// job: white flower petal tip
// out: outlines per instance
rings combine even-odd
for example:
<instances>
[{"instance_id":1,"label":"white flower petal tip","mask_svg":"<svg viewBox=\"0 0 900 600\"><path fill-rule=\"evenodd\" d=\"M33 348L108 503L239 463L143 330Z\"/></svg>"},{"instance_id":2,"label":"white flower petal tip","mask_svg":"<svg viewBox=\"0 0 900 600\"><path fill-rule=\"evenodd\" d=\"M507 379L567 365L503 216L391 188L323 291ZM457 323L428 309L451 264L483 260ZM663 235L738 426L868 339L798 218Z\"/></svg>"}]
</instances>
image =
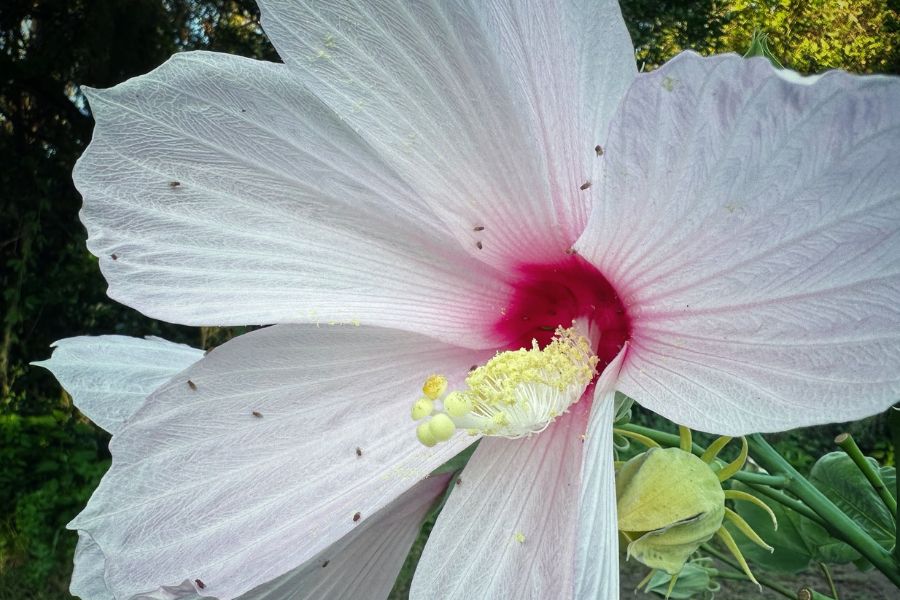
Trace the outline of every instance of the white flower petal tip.
<instances>
[{"instance_id":1,"label":"white flower petal tip","mask_svg":"<svg viewBox=\"0 0 900 600\"><path fill-rule=\"evenodd\" d=\"M491 269L462 249L446 227L368 143L302 85L287 66L203 51L177 54L154 71L111 88L87 93L97 123L91 143L75 167L74 180L85 201L80 216L89 233L88 248L98 257L112 297L155 318L193 325L305 322L333 328L372 324L424 332L472 346L489 346L481 322L509 293Z\"/></svg>"},{"instance_id":2,"label":"white flower petal tip","mask_svg":"<svg viewBox=\"0 0 900 600\"><path fill-rule=\"evenodd\" d=\"M622 102L605 149L606 175L599 187L603 198L576 248L615 284L633 321L632 347L618 389L664 416L696 429L733 435L862 418L887 408L900 394L900 184L900 78L859 76L834 71L800 82L761 59L743 59L733 54L708 58L685 52L655 72L640 75Z\"/></svg>"},{"instance_id":3,"label":"white flower petal tip","mask_svg":"<svg viewBox=\"0 0 900 600\"><path fill-rule=\"evenodd\" d=\"M72 397L75 404L82 413L108 432L115 434L144 401L148 395L178 373L202 358L203 351L157 338L137 338L113 335L100 336L84 336L60 340L51 345L54 349L51 359L31 363L49 370Z\"/></svg>"},{"instance_id":4,"label":"white flower petal tip","mask_svg":"<svg viewBox=\"0 0 900 600\"><path fill-rule=\"evenodd\" d=\"M114 600L114 597L106 585L104 577L105 557L101 549L87 533L79 531L74 558L74 567L69 589L71 594L85 600Z\"/></svg>"},{"instance_id":5,"label":"white flower petal tip","mask_svg":"<svg viewBox=\"0 0 900 600\"><path fill-rule=\"evenodd\" d=\"M364 524L384 507L473 441L463 436L434 449L423 449L409 429L405 399L418 391L423 370L442 368L453 386L462 382L471 364L486 360L490 353L462 349L402 331L363 327L329 329L297 325L281 325L262 329L231 340L154 392L110 442L113 464L85 509L68 527L88 532L106 555L105 582L116 597L127 597L177 582L202 580L204 595L232 599L292 571Z\"/></svg>"},{"instance_id":6,"label":"white flower petal tip","mask_svg":"<svg viewBox=\"0 0 900 600\"><path fill-rule=\"evenodd\" d=\"M417 567L410 595L413 600L492 598L568 598L572 591L582 444L582 437L587 421L586 403L578 403L540 434L516 440L484 438L458 479L432 531Z\"/></svg>"},{"instance_id":7,"label":"white flower petal tip","mask_svg":"<svg viewBox=\"0 0 900 600\"><path fill-rule=\"evenodd\" d=\"M596 160L593 149L602 139L614 109L636 72L633 48L615 0L522 2L411 2L407 0L380 0L352 3L300 3L289 0L261 0L262 26L287 65L294 70L300 80L348 123L373 147L437 214L465 250L479 259L503 268L516 259L531 263L568 248L584 226L592 197L578 189L591 176Z\"/></svg>"},{"instance_id":8,"label":"white flower petal tip","mask_svg":"<svg viewBox=\"0 0 900 600\"><path fill-rule=\"evenodd\" d=\"M74 568L69 590L71 594L84 600L117 600L107 586L104 577L106 558L99 546L86 532L78 531L79 538L76 548L74 559ZM205 585L202 581L196 582L186 580L177 585L162 586L153 591L149 591L135 594L127 598L127 600L200 600L204 598L210 598L199 593L200 585Z\"/></svg>"}]
</instances>

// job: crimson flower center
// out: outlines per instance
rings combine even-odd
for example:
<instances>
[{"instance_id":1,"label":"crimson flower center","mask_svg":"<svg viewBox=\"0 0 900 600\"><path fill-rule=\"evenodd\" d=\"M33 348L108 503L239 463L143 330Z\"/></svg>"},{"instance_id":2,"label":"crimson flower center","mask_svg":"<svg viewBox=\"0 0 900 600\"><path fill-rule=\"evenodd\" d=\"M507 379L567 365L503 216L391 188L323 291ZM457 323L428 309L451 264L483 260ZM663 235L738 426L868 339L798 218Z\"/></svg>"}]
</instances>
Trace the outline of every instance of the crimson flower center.
<instances>
[{"instance_id":1,"label":"crimson flower center","mask_svg":"<svg viewBox=\"0 0 900 600\"><path fill-rule=\"evenodd\" d=\"M542 348L549 344L557 327L571 327L573 320L585 321L590 331L592 348L599 360L597 367L598 373L614 359L632 333L629 316L616 291L599 270L576 254L556 264L523 265L517 269L513 283L515 292L493 327L494 332L505 341L507 349L529 348L534 338Z\"/></svg>"}]
</instances>

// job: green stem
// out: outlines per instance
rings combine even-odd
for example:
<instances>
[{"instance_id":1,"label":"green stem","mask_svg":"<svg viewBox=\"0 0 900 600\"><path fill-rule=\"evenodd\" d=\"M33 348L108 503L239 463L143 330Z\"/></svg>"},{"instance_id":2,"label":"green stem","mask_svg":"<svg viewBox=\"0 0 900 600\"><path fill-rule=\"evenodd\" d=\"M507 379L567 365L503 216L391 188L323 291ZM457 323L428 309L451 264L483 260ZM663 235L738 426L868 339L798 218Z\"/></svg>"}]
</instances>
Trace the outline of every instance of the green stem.
<instances>
[{"instance_id":1,"label":"green stem","mask_svg":"<svg viewBox=\"0 0 900 600\"><path fill-rule=\"evenodd\" d=\"M835 442L846 452L865 476L888 508L892 515L896 518L897 512L897 502L888 489L873 465L862 453L852 436L848 433L842 433L835 438Z\"/></svg>"},{"instance_id":2,"label":"green stem","mask_svg":"<svg viewBox=\"0 0 900 600\"><path fill-rule=\"evenodd\" d=\"M732 478L748 485L763 485L772 488L786 488L789 482L789 478L783 475L775 475L759 473L755 473L746 471L738 471Z\"/></svg>"},{"instance_id":3,"label":"green stem","mask_svg":"<svg viewBox=\"0 0 900 600\"><path fill-rule=\"evenodd\" d=\"M739 565L728 556L714 548L712 545L707 543L701 546L704 551L713 556L733 569L740 575L739 579L746 581L751 581L743 573ZM796 600L796 595L788 588L764 576L756 576L757 581L762 585L792 600ZM726 573L719 573L719 575L724 577ZM727 577L726 578L732 579L735 577Z\"/></svg>"},{"instance_id":4,"label":"green stem","mask_svg":"<svg viewBox=\"0 0 900 600\"><path fill-rule=\"evenodd\" d=\"M835 584L829 569L826 563L822 562L818 562L818 564L825 577L830 589L832 596L834 600L839 600L839 599Z\"/></svg>"},{"instance_id":5,"label":"green stem","mask_svg":"<svg viewBox=\"0 0 900 600\"><path fill-rule=\"evenodd\" d=\"M796 512L824 527L824 523L818 515L801 502L790 497L785 494L766 486L754 484L748 486L760 494L764 495L771 499Z\"/></svg>"},{"instance_id":6,"label":"green stem","mask_svg":"<svg viewBox=\"0 0 900 600\"><path fill-rule=\"evenodd\" d=\"M650 428L628 423L617 428L642 435L664 446L671 447L680 447L681 439L679 435L669 434ZM781 475L773 475L740 471L731 478L749 484L766 485L775 488L784 488L789 481L788 477ZM705 449L693 442L691 452L698 456L702 455Z\"/></svg>"},{"instance_id":7,"label":"green stem","mask_svg":"<svg viewBox=\"0 0 900 600\"><path fill-rule=\"evenodd\" d=\"M895 465L900 446L900 404L888 409L888 420L894 451ZM895 518L895 536L894 555L896 560L900 563L900 518ZM900 477L896 477L896 496L900 499Z\"/></svg>"},{"instance_id":8,"label":"green stem","mask_svg":"<svg viewBox=\"0 0 900 600\"><path fill-rule=\"evenodd\" d=\"M896 585L900 588L900 571L892 555L874 540L855 522L850 519L825 496L802 476L757 433L748 437L753 459L770 473L786 475L789 479L787 489L821 517L830 533L853 547Z\"/></svg>"},{"instance_id":9,"label":"green stem","mask_svg":"<svg viewBox=\"0 0 900 600\"><path fill-rule=\"evenodd\" d=\"M626 423L617 428L643 435L653 440L662 445L673 447L680 447L681 439L679 435L664 433L651 428L646 427L630 423ZM692 453L699 455L703 453L704 449L696 443L691 443L691 449Z\"/></svg>"}]
</instances>

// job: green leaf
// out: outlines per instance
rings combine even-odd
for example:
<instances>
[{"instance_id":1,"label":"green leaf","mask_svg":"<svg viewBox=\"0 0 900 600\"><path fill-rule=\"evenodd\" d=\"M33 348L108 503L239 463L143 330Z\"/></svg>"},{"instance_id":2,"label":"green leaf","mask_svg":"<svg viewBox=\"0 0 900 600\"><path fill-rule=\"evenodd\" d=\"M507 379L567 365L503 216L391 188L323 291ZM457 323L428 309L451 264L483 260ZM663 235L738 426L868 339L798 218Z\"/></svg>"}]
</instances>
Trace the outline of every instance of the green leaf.
<instances>
[{"instance_id":1,"label":"green leaf","mask_svg":"<svg viewBox=\"0 0 900 600\"><path fill-rule=\"evenodd\" d=\"M845 452L832 452L819 459L810 473L809 481L850 518L863 528L871 537L886 549L893 548L895 536L895 521L889 510L861 471ZM871 457L866 458L893 488L896 475L889 469L880 469L878 463Z\"/></svg>"},{"instance_id":2,"label":"green leaf","mask_svg":"<svg viewBox=\"0 0 900 600\"><path fill-rule=\"evenodd\" d=\"M863 473L845 452L839 451L824 455L814 465L808 480L851 519L861 527L878 543L888 549L893 548L895 533L893 517ZM824 527L803 518L800 529L814 550L813 558L827 563L842 564L853 562L863 571L867 563L855 549L830 535ZM893 485L896 477L895 471L889 468L879 469L877 461L867 457L889 486Z\"/></svg>"},{"instance_id":3,"label":"green leaf","mask_svg":"<svg viewBox=\"0 0 900 600\"><path fill-rule=\"evenodd\" d=\"M843 564L854 562L864 561L860 554L853 548L847 544L831 536L825 528L803 517L800 523L800 531L813 549L813 558L819 561L831 564Z\"/></svg>"},{"instance_id":4,"label":"green leaf","mask_svg":"<svg viewBox=\"0 0 900 600\"><path fill-rule=\"evenodd\" d=\"M768 514L760 508L749 502L741 501L734 502L735 510L763 540L774 548L774 552L770 553L752 542L735 528L727 525L746 558L755 566L768 570L781 572L794 573L805 570L813 556L813 550L801 533L800 524L802 517L778 503L757 493L752 489L735 481L734 489L750 493L759 498L773 510L778 523L777 530L773 529L772 523Z\"/></svg>"},{"instance_id":5,"label":"green leaf","mask_svg":"<svg viewBox=\"0 0 900 600\"><path fill-rule=\"evenodd\" d=\"M711 574L712 570L694 562L688 562L677 577L675 585L669 594L669 587L672 576L662 571L657 571L651 578L647 586L647 591L675 600L685 600L701 598L705 592L711 591L717 587L711 580Z\"/></svg>"}]
</instances>

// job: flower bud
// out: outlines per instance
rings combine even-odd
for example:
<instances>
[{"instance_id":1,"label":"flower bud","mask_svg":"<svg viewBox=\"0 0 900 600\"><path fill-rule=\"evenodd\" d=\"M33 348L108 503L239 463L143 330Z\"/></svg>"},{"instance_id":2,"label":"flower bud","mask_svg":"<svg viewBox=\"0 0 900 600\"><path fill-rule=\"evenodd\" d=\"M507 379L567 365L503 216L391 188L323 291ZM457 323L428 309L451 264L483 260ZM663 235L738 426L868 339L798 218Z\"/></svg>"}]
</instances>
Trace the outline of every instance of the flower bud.
<instances>
[{"instance_id":1,"label":"flower bud","mask_svg":"<svg viewBox=\"0 0 900 600\"><path fill-rule=\"evenodd\" d=\"M718 477L708 464L692 454L676 448L654 448L635 457L621 466L616 478L618 519L618 528L628 540L628 554L647 566L674 575L679 573L690 556L700 545L713 537L722 525L725 512L725 497Z\"/></svg>"}]
</instances>

